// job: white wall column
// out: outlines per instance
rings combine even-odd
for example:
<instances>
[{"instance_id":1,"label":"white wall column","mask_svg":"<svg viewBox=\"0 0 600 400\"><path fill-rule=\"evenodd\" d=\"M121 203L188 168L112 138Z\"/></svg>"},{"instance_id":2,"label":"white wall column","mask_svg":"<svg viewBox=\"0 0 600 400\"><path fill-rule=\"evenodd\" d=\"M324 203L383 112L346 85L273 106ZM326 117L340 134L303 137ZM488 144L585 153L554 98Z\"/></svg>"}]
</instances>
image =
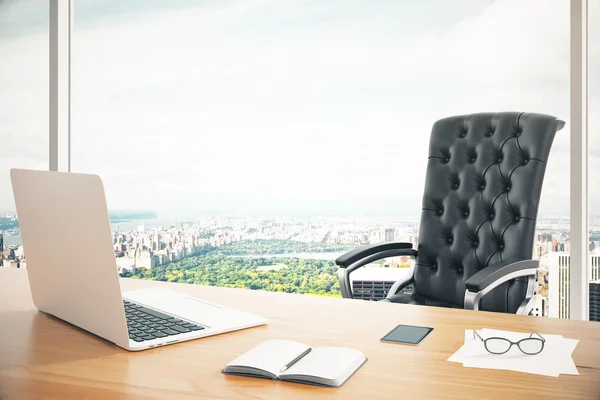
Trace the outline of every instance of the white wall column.
<instances>
[{"instance_id":1,"label":"white wall column","mask_svg":"<svg viewBox=\"0 0 600 400\"><path fill-rule=\"evenodd\" d=\"M49 91L50 95L49 104L49 169L55 171L70 171L70 76L71 54L71 40L73 21L73 0L50 0L49 31Z\"/></svg>"},{"instance_id":2,"label":"white wall column","mask_svg":"<svg viewBox=\"0 0 600 400\"><path fill-rule=\"evenodd\" d=\"M588 0L571 0L570 25L570 194L570 236L571 242L570 257L570 313L571 319L588 320L588 246L589 240L588 217L588 106L588 33L587 22Z\"/></svg>"}]
</instances>

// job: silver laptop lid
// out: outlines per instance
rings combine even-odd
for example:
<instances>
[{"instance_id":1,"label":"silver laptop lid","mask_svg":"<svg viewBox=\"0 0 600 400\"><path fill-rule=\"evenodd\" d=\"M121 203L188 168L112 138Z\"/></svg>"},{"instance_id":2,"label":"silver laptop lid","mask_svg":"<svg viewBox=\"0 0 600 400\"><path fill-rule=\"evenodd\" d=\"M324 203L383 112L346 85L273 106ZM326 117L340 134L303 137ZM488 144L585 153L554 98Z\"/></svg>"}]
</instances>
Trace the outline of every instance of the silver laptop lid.
<instances>
[{"instance_id":1,"label":"silver laptop lid","mask_svg":"<svg viewBox=\"0 0 600 400\"><path fill-rule=\"evenodd\" d=\"M11 178L17 213L20 226L33 300L37 308L124 347L129 343L122 299L112 244L112 239L103 185L99 177L95 175L12 169Z\"/></svg>"}]
</instances>

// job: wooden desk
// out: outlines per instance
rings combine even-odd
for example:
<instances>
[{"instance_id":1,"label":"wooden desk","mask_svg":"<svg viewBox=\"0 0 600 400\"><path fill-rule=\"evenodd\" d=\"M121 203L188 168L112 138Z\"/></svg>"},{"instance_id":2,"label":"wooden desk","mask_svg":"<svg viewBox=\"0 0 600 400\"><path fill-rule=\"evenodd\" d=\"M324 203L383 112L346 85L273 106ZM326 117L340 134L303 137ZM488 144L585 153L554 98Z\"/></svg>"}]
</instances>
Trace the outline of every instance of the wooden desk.
<instances>
[{"instance_id":1,"label":"wooden desk","mask_svg":"<svg viewBox=\"0 0 600 400\"><path fill-rule=\"evenodd\" d=\"M195 295L205 299L268 317L269 325L135 353L128 352L90 334L37 311L31 301L26 270L0 269L0 399L213 399L442 399L600 399L600 323L563 320L329 298L125 279L120 282L124 290L128 290L156 285ZM226 363L263 340L273 338L293 339L315 346L339 345L362 349L370 360L344 385L338 389L223 375L220 371ZM483 327L558 334L581 340L572 356L581 375L555 378L505 371L466 368L445 360L462 345L465 329L479 329ZM400 323L435 327L432 333L419 347L380 343L379 338Z\"/></svg>"}]
</instances>

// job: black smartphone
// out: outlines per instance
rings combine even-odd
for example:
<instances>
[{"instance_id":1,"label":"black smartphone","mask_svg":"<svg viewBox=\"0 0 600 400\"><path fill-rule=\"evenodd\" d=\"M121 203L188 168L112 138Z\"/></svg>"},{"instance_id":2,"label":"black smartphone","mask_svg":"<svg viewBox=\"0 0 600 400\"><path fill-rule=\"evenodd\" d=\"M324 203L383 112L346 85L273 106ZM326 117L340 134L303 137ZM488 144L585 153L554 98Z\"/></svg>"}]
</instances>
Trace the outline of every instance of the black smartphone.
<instances>
[{"instance_id":1,"label":"black smartphone","mask_svg":"<svg viewBox=\"0 0 600 400\"><path fill-rule=\"evenodd\" d=\"M427 327L404 325L399 325L391 331L382 338L381 337L381 341L414 345L418 345L434 328Z\"/></svg>"}]
</instances>

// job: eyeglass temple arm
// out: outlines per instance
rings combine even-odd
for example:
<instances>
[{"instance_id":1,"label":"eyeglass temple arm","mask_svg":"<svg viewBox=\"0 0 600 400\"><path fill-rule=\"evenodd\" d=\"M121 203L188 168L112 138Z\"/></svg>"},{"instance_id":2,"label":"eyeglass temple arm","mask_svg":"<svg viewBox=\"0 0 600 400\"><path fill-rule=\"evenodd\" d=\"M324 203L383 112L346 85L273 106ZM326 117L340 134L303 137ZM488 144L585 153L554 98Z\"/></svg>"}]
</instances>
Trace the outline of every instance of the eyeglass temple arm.
<instances>
[{"instance_id":1,"label":"eyeglass temple arm","mask_svg":"<svg viewBox=\"0 0 600 400\"><path fill-rule=\"evenodd\" d=\"M537 335L541 340L545 342L545 338L540 334L536 332L532 332L529 337L530 339L531 337L532 339L533 335Z\"/></svg>"},{"instance_id":2,"label":"eyeglass temple arm","mask_svg":"<svg viewBox=\"0 0 600 400\"><path fill-rule=\"evenodd\" d=\"M482 341L484 341L482 337L480 336L476 330L473 330L474 338L476 337L480 339Z\"/></svg>"},{"instance_id":3,"label":"eyeglass temple arm","mask_svg":"<svg viewBox=\"0 0 600 400\"><path fill-rule=\"evenodd\" d=\"M530 338L534 337L533 336L533 335L537 335L541 340L545 342L545 338L540 334L536 332L532 332L529 337ZM484 341L484 340L479 334L476 330L473 330L473 336L478 338L482 341Z\"/></svg>"}]
</instances>

